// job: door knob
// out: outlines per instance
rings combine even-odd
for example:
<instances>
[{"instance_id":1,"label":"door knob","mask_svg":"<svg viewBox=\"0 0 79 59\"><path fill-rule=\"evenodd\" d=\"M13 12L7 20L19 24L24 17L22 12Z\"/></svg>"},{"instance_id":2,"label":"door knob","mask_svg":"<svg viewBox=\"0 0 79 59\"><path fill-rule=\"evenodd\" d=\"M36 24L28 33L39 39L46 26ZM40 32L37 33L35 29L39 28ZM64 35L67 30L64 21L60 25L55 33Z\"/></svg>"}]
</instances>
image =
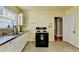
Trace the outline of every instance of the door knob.
<instances>
[{"instance_id":1,"label":"door knob","mask_svg":"<svg viewBox=\"0 0 79 59\"><path fill-rule=\"evenodd\" d=\"M73 32L74 33L75 33L74 29Z\"/></svg>"}]
</instances>

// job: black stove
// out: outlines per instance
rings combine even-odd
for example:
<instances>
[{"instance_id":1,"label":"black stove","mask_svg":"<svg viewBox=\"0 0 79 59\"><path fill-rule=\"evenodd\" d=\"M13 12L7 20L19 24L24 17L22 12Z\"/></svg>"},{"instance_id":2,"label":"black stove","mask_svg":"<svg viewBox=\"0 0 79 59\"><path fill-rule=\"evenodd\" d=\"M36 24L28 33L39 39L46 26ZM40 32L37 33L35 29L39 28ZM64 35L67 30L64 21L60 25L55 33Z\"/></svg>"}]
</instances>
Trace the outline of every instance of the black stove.
<instances>
[{"instance_id":1,"label":"black stove","mask_svg":"<svg viewBox=\"0 0 79 59\"><path fill-rule=\"evenodd\" d=\"M47 31L46 32L46 27L37 27L36 30L37 30L35 35L36 37L36 47L48 47L48 42L49 44L48 38L49 40L49 35Z\"/></svg>"}]
</instances>

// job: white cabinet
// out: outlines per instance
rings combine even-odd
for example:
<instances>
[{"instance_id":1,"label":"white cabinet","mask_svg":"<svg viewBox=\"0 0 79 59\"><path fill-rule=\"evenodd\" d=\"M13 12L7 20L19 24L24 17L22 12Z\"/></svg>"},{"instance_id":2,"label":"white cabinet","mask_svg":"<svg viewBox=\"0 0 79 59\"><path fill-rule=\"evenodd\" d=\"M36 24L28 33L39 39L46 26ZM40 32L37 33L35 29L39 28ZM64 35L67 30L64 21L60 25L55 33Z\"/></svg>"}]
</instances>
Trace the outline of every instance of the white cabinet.
<instances>
[{"instance_id":1,"label":"white cabinet","mask_svg":"<svg viewBox=\"0 0 79 59\"><path fill-rule=\"evenodd\" d=\"M8 42L0 46L0 51L3 52L8 52L14 50L15 47L13 41L9 41L11 42Z\"/></svg>"},{"instance_id":2,"label":"white cabinet","mask_svg":"<svg viewBox=\"0 0 79 59\"><path fill-rule=\"evenodd\" d=\"M23 34L25 35L21 35L20 37L16 38L15 43L15 51L22 51L23 47L24 48L28 41L28 40L27 36L28 38L27 34Z\"/></svg>"},{"instance_id":3,"label":"white cabinet","mask_svg":"<svg viewBox=\"0 0 79 59\"><path fill-rule=\"evenodd\" d=\"M15 46L12 40L11 43L10 41L8 45L6 42L6 46L7 46L5 51L8 52L6 51L11 52L15 50Z\"/></svg>"},{"instance_id":4,"label":"white cabinet","mask_svg":"<svg viewBox=\"0 0 79 59\"><path fill-rule=\"evenodd\" d=\"M27 36L28 38L27 33L26 33L22 35L6 43L0 46L0 51L3 52L18 52L22 51L28 41L28 40Z\"/></svg>"},{"instance_id":5,"label":"white cabinet","mask_svg":"<svg viewBox=\"0 0 79 59\"><path fill-rule=\"evenodd\" d=\"M24 14L20 13L18 15L18 25L23 25L23 15Z\"/></svg>"}]
</instances>

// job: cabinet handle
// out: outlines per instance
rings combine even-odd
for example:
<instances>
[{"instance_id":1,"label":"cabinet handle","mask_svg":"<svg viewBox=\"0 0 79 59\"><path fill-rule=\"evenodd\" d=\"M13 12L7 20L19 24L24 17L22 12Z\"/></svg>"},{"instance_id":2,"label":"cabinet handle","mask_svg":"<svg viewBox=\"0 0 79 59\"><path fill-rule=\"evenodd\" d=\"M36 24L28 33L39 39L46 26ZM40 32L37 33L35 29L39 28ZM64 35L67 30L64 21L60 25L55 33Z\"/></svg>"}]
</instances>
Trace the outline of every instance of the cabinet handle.
<instances>
[{"instance_id":1,"label":"cabinet handle","mask_svg":"<svg viewBox=\"0 0 79 59\"><path fill-rule=\"evenodd\" d=\"M11 41L10 44L12 43Z\"/></svg>"},{"instance_id":2,"label":"cabinet handle","mask_svg":"<svg viewBox=\"0 0 79 59\"><path fill-rule=\"evenodd\" d=\"M7 48L6 46L5 48Z\"/></svg>"}]
</instances>

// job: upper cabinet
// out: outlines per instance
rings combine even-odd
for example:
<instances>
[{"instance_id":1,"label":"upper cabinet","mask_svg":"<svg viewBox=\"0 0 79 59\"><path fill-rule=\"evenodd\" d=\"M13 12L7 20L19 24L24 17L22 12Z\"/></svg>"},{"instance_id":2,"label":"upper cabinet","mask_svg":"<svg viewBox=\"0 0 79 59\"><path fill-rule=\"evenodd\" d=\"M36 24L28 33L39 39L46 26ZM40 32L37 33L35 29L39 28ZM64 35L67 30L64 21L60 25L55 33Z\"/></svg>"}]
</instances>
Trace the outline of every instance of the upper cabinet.
<instances>
[{"instance_id":1,"label":"upper cabinet","mask_svg":"<svg viewBox=\"0 0 79 59\"><path fill-rule=\"evenodd\" d=\"M18 15L18 25L23 25L23 15L24 14L20 13Z\"/></svg>"}]
</instances>

